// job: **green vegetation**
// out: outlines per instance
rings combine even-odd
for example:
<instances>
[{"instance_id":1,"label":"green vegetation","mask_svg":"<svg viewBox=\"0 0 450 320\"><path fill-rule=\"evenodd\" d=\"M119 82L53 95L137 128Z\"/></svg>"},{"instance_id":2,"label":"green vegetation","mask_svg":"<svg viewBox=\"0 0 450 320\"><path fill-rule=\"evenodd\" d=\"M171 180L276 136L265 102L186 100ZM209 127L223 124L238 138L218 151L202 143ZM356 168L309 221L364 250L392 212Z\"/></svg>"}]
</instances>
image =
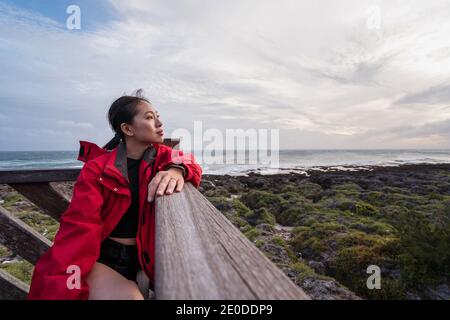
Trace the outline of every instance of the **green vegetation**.
<instances>
[{"instance_id":1,"label":"green vegetation","mask_svg":"<svg viewBox=\"0 0 450 320\"><path fill-rule=\"evenodd\" d=\"M297 273L297 279L300 283L304 281L307 278L312 278L324 280L328 280L332 279L332 278L318 274L310 267L304 263L302 262L296 262L290 265L291 269Z\"/></svg>"},{"instance_id":2,"label":"green vegetation","mask_svg":"<svg viewBox=\"0 0 450 320\"><path fill-rule=\"evenodd\" d=\"M359 178L351 177L323 186L307 178L268 188L269 183L265 183L262 189L250 188L242 190L239 199L228 200L233 215L231 221L241 228L245 235L264 251L269 243L283 249L287 254L290 268L299 274L300 280L309 275L332 277L362 297L370 299L405 299L408 293L420 292L428 287L448 281L450 277L450 173L441 170L415 177L404 177L400 176L388 183L381 177L371 174L371 178L376 183L368 183L363 174ZM270 237L263 237L258 225L264 224L293 227L290 240L285 240L275 233ZM367 274L366 270L369 265L378 265L382 272L382 281L381 290L368 290L366 286ZM326 275L318 275L302 260L297 259L298 253L306 260L318 261L326 265ZM267 256L275 260L274 252L266 252Z\"/></svg>"},{"instance_id":3,"label":"green vegetation","mask_svg":"<svg viewBox=\"0 0 450 320\"><path fill-rule=\"evenodd\" d=\"M35 206L29 202L21 195L15 192L11 189L3 199L2 206L21 220L51 241L52 242L59 227L59 223L54 219L44 214ZM28 284L30 284L32 273L34 266L28 262L20 259L18 260L6 261L0 264L0 268L8 272L20 280ZM0 245L0 261L7 260L15 256L14 254L4 247ZM19 202L20 206L17 205Z\"/></svg>"},{"instance_id":4,"label":"green vegetation","mask_svg":"<svg viewBox=\"0 0 450 320\"><path fill-rule=\"evenodd\" d=\"M26 261L17 261L19 262L15 262L0 264L0 268L9 273L13 276L22 281L25 283L30 284L32 275L32 273L34 266L28 262Z\"/></svg>"}]
</instances>

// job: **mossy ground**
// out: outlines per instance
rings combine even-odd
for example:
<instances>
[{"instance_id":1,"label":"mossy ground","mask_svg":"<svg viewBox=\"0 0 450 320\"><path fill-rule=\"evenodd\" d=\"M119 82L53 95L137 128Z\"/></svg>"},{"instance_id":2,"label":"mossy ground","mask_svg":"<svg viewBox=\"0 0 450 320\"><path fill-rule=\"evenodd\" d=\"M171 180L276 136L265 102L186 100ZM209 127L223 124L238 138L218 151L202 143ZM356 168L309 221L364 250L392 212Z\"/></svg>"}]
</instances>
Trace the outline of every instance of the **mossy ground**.
<instances>
[{"instance_id":1,"label":"mossy ground","mask_svg":"<svg viewBox=\"0 0 450 320\"><path fill-rule=\"evenodd\" d=\"M450 176L447 170L431 170L425 173L406 172L389 175L370 173L355 175L341 174L337 177L329 174L326 180L314 177L297 179L284 179L282 184L260 181L271 181L269 177L258 178L258 187L248 187L253 183L246 184L246 179L239 179L243 186L232 200L222 190L220 197L215 199L218 208L251 240L262 250L268 242L282 247L287 254L285 263L293 270L300 271L300 275L309 275L332 277L365 299L402 299L408 297L408 293L419 292L425 288L447 281L450 277ZM381 268L382 285L380 290L369 290L366 285L368 265L377 265ZM268 238L257 226L278 225L293 227L288 240L281 239L275 232ZM321 275L308 266L306 261L316 261L324 264L325 272ZM273 253L267 252L268 257L273 258ZM210 190L211 197L215 192Z\"/></svg>"},{"instance_id":2,"label":"mossy ground","mask_svg":"<svg viewBox=\"0 0 450 320\"><path fill-rule=\"evenodd\" d=\"M55 235L59 227L59 223L54 219L43 213L40 210L21 195L10 188L3 185L0 194L0 200L4 200L1 205L11 213L51 241L53 241ZM0 245L0 268L8 272L20 280L28 284L30 284L32 273L34 266L30 263L17 256L12 252L3 246Z\"/></svg>"}]
</instances>

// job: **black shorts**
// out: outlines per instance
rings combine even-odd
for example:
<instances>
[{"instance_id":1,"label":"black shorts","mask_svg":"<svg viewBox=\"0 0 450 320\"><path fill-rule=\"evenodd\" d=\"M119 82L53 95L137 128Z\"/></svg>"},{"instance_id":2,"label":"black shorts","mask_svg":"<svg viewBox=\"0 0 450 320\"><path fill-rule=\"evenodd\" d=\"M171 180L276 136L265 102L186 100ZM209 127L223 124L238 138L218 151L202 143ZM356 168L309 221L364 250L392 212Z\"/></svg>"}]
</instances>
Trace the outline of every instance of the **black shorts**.
<instances>
[{"instance_id":1,"label":"black shorts","mask_svg":"<svg viewBox=\"0 0 450 320\"><path fill-rule=\"evenodd\" d=\"M141 270L140 264L138 258L138 251L136 245L125 245L113 240L107 237L101 244L100 255L97 261L106 265L113 269L129 280L136 282L136 276L138 271Z\"/></svg>"}]
</instances>

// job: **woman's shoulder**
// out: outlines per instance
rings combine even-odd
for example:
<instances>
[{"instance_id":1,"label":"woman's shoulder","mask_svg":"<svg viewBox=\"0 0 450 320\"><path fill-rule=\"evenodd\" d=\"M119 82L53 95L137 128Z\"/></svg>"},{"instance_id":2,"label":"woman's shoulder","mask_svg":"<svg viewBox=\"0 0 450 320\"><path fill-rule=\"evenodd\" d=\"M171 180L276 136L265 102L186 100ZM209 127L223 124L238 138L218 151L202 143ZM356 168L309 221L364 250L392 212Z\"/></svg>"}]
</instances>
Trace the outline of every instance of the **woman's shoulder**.
<instances>
[{"instance_id":1,"label":"woman's shoulder","mask_svg":"<svg viewBox=\"0 0 450 320\"><path fill-rule=\"evenodd\" d=\"M88 171L97 176L100 176L102 173L106 164L107 164L111 156L111 153L106 153L86 161L83 166L82 171Z\"/></svg>"},{"instance_id":2,"label":"woman's shoulder","mask_svg":"<svg viewBox=\"0 0 450 320\"><path fill-rule=\"evenodd\" d=\"M86 162L90 160L98 157L102 155L109 154L111 151L105 149L92 142L81 140L79 142L80 146L78 154L77 160L84 162Z\"/></svg>"}]
</instances>

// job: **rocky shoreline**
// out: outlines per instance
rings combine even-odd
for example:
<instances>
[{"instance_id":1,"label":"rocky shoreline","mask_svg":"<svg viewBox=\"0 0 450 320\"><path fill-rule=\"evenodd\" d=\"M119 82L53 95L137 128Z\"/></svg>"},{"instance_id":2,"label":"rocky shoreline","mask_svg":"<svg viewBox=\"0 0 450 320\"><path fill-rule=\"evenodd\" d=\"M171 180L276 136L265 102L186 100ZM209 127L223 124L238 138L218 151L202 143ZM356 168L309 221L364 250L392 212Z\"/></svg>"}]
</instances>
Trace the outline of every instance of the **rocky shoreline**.
<instances>
[{"instance_id":1,"label":"rocky shoreline","mask_svg":"<svg viewBox=\"0 0 450 320\"><path fill-rule=\"evenodd\" d=\"M318 168L301 173L291 173L268 175L250 173L246 176L204 175L199 190L238 228L267 256L314 299L450 299L450 164L422 164L391 167L371 167L342 170L334 168ZM6 185L0 185L0 204L51 240L58 228L56 221L44 215L32 204ZM0 267L26 282L30 280L32 266L0 246ZM378 265L381 270L381 290L370 290L366 287L367 265ZM56 187L70 196L73 188L73 183L55 183Z\"/></svg>"},{"instance_id":2,"label":"rocky shoreline","mask_svg":"<svg viewBox=\"0 0 450 320\"><path fill-rule=\"evenodd\" d=\"M450 164L419 164L388 167L377 166L342 170L331 168L317 168L300 173L265 175L250 173L246 176L204 176L200 191L250 239L314 299L446 299L450 299L450 174ZM382 290L368 290L366 286L367 266L372 264L379 265L381 269Z\"/></svg>"}]
</instances>

